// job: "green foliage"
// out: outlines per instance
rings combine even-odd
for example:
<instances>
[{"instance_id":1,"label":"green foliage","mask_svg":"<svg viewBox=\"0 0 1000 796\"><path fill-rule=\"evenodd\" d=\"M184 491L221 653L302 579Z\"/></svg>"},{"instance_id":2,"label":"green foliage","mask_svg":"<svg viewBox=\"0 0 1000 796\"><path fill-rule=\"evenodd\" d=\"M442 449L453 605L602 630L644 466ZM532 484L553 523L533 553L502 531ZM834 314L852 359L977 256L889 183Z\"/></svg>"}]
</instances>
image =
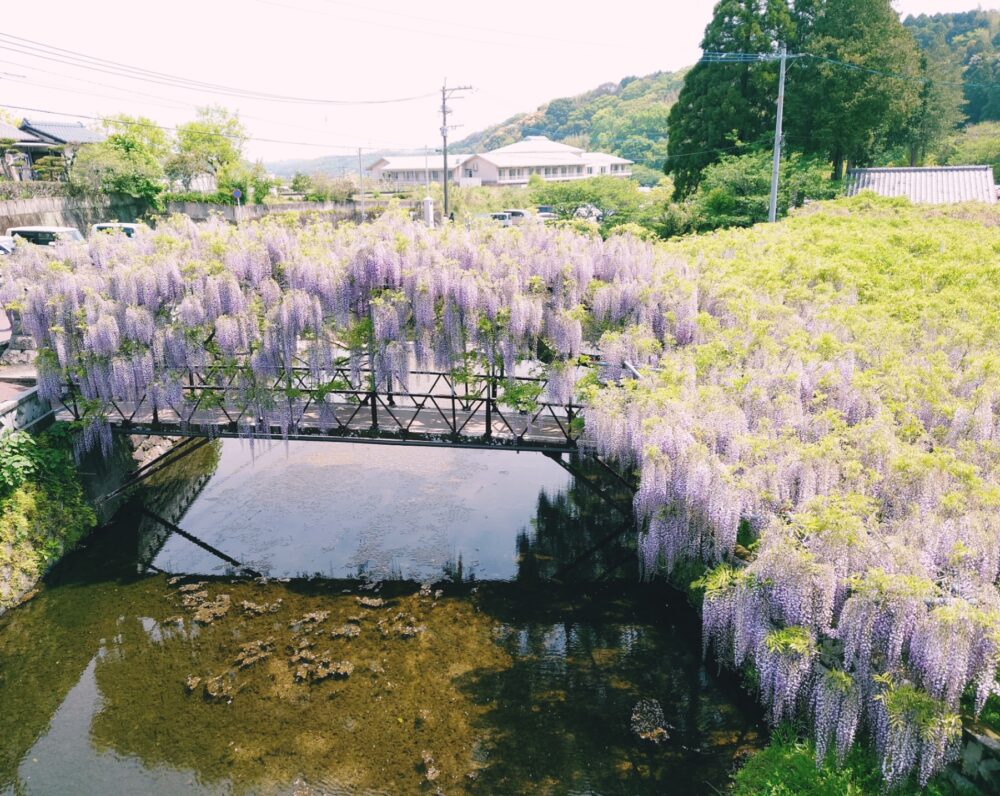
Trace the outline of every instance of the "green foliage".
<instances>
[{"instance_id":1,"label":"green foliage","mask_svg":"<svg viewBox=\"0 0 1000 796\"><path fill-rule=\"evenodd\" d=\"M803 656L811 654L815 646L815 640L807 628L795 626L790 626L774 630L768 633L764 640L765 645L769 651L784 654L792 654Z\"/></svg>"},{"instance_id":2,"label":"green foliage","mask_svg":"<svg viewBox=\"0 0 1000 796\"><path fill-rule=\"evenodd\" d=\"M971 123L1000 119L1000 53L998 49L997 34L1000 30L1000 11L979 9L966 12L911 16L904 21L904 25L912 32L920 46L938 63L947 63L961 74L966 113Z\"/></svg>"},{"instance_id":3,"label":"green foliage","mask_svg":"<svg viewBox=\"0 0 1000 796\"><path fill-rule=\"evenodd\" d=\"M177 129L176 151L169 159L166 165L166 172L171 179L180 181L187 190L195 176L202 173L219 174L222 169L239 161L247 135L246 130L238 116L219 106L198 108L196 119L181 125Z\"/></svg>"},{"instance_id":4,"label":"green foliage","mask_svg":"<svg viewBox=\"0 0 1000 796\"><path fill-rule=\"evenodd\" d=\"M96 516L84 497L72 455L71 435L66 427L58 425L37 437L20 431L0 440L0 609L9 607L24 590L30 587L63 552L77 543L96 523Z\"/></svg>"},{"instance_id":5,"label":"green foliage","mask_svg":"<svg viewBox=\"0 0 1000 796\"><path fill-rule=\"evenodd\" d=\"M36 175L37 179L44 181L60 181L66 179L67 173L67 161L60 155L46 155L32 161L32 168Z\"/></svg>"},{"instance_id":6,"label":"green foliage","mask_svg":"<svg viewBox=\"0 0 1000 796\"><path fill-rule=\"evenodd\" d=\"M162 166L170 156L171 150L171 142L166 131L150 118L141 116L132 116L121 113L103 119L102 125L109 134L126 136L136 141L141 142L145 150Z\"/></svg>"},{"instance_id":7,"label":"green foliage","mask_svg":"<svg viewBox=\"0 0 1000 796\"><path fill-rule=\"evenodd\" d=\"M742 145L762 142L773 130L778 69L775 63L738 64L699 63L687 74L677 102L670 110L667 172L673 176L678 198L689 195L697 186L703 169L718 159L722 152L740 149ZM784 0L719 0L705 32L701 47L704 51L757 53L774 51L776 42L789 41L792 22Z\"/></svg>"},{"instance_id":8,"label":"green foliage","mask_svg":"<svg viewBox=\"0 0 1000 796\"><path fill-rule=\"evenodd\" d=\"M841 178L845 162L862 165L873 161L888 145L904 142L909 124L920 105L920 53L913 36L902 26L897 13L886 0L826 0L822 4L823 13L815 14L814 2L796 3L796 50L822 57L805 59L795 68L794 87L787 96L787 131L794 148L807 153L821 155L833 163L833 176ZM860 67L854 70L820 58L833 59ZM913 76L911 81L894 79L885 72Z\"/></svg>"},{"instance_id":9,"label":"green foliage","mask_svg":"<svg viewBox=\"0 0 1000 796\"><path fill-rule=\"evenodd\" d=\"M745 227L767 220L770 194L772 155L765 150L750 154L724 157L719 162L706 167L697 190L689 201L689 224L694 231L708 231L723 227ZM805 201L832 198L840 187L828 179L829 165L823 161L793 153L782 163L781 178L779 182L778 209L779 215L785 215L789 209L802 206Z\"/></svg>"},{"instance_id":10,"label":"green foliage","mask_svg":"<svg viewBox=\"0 0 1000 796\"><path fill-rule=\"evenodd\" d=\"M945 139L938 148L937 158L943 165L980 165L987 164L993 167L995 175L1000 175L1000 122L989 121L969 126Z\"/></svg>"},{"instance_id":11,"label":"green foliage","mask_svg":"<svg viewBox=\"0 0 1000 796\"><path fill-rule=\"evenodd\" d=\"M817 768L815 761L815 746L811 741L799 740L793 727L783 725L774 732L770 744L763 750L751 756L743 767L734 775L731 796L882 796L885 792L881 780L879 766L873 752L856 746L847 756L842 766L838 768L832 758ZM923 792L926 796L956 796L962 792L941 775L930 782ZM906 787L893 793L914 793L914 788Z\"/></svg>"},{"instance_id":12,"label":"green foliage","mask_svg":"<svg viewBox=\"0 0 1000 796\"><path fill-rule=\"evenodd\" d=\"M134 134L130 128L121 132L116 132L109 135L104 142L83 145L74 159L70 173L70 179L73 186L85 194L118 194L132 197L155 207L162 189L161 182L163 175L162 167L143 136Z\"/></svg>"},{"instance_id":13,"label":"green foliage","mask_svg":"<svg viewBox=\"0 0 1000 796\"><path fill-rule=\"evenodd\" d=\"M220 167L218 173L218 192L232 196L234 190L238 189L241 193L240 204L262 204L269 195L274 183L268 175L261 162L250 164L245 161L237 160L225 164Z\"/></svg>"},{"instance_id":14,"label":"green foliage","mask_svg":"<svg viewBox=\"0 0 1000 796\"><path fill-rule=\"evenodd\" d=\"M541 382L527 382L510 380L502 383L502 390L499 400L501 404L514 408L521 412L534 412L538 407L537 401L543 389Z\"/></svg>"}]
</instances>

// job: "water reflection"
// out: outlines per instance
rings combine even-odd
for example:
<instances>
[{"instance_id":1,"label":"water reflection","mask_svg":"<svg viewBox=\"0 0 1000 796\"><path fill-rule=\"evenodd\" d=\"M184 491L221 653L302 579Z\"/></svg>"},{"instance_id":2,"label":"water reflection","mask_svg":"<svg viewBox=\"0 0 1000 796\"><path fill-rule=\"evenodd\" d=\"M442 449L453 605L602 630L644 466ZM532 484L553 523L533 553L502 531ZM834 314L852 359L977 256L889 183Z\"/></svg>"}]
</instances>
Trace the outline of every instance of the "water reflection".
<instances>
[{"instance_id":1,"label":"water reflection","mask_svg":"<svg viewBox=\"0 0 1000 796\"><path fill-rule=\"evenodd\" d=\"M360 560L355 538L331 546L318 530L307 537L323 554L304 544L288 551L229 520L212 530L227 501L243 496L233 513L257 528L281 514L268 503L288 507L288 493L254 489L255 477L216 443L150 482L144 503L188 530L197 529L232 556L265 559L275 568L314 557L323 566L375 567L365 579L293 579L286 582L220 577L174 579L140 574L145 564L192 560L209 573L220 566L203 549L140 521L137 505L56 569L38 598L0 619L0 793L76 793L409 793L701 793L724 785L735 756L757 743L757 714L730 681L717 679L702 666L696 620L669 590L634 581L634 544L621 513L579 480L598 476L582 461L575 479L539 456L516 474L543 474L531 488L501 489L506 459L452 461L444 470L445 479L467 472L448 508L485 506L480 519L442 528L444 543L425 544L443 492L430 492L429 505L411 501L403 522L416 528L416 553L380 535L380 555ZM383 502L432 477L428 457L398 464L354 498L381 518L391 516ZM630 712L640 699L655 699L663 707L669 738L659 745L639 739L630 728ZM349 480L322 493L329 513L322 529L344 528L353 514L336 503L359 482ZM314 489L336 482L345 465L314 462L304 481ZM265 656L241 668L240 652L255 641ZM302 520L295 515L274 526L273 537L282 538ZM225 606L213 621L195 621L203 606ZM413 572L433 572L431 588L403 577ZM481 579L499 571L509 582ZM375 588L373 577L396 575Z\"/></svg>"}]
</instances>

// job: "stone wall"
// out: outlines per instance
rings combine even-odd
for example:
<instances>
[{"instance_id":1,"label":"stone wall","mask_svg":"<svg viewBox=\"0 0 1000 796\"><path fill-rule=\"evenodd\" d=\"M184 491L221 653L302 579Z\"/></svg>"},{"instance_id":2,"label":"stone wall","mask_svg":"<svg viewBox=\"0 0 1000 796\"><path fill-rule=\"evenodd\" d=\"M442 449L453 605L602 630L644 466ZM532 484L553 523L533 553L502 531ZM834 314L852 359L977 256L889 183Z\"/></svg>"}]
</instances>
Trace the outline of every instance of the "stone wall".
<instances>
[{"instance_id":1,"label":"stone wall","mask_svg":"<svg viewBox=\"0 0 1000 796\"><path fill-rule=\"evenodd\" d=\"M85 234L91 224L107 221L135 221L145 210L141 203L122 197L105 197L88 199L65 197L38 197L34 198L0 201L0 234L4 234L9 227L33 225L75 227Z\"/></svg>"}]
</instances>

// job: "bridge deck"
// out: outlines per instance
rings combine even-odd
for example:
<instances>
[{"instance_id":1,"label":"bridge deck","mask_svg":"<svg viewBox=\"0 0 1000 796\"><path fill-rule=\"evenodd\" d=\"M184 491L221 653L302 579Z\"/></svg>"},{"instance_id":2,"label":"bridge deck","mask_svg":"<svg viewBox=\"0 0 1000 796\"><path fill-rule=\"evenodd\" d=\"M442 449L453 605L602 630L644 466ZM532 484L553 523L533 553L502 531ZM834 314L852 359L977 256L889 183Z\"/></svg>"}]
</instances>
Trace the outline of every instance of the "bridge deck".
<instances>
[{"instance_id":1,"label":"bridge deck","mask_svg":"<svg viewBox=\"0 0 1000 796\"><path fill-rule=\"evenodd\" d=\"M581 406L561 406L542 399L525 412L504 405L497 396L497 379L484 378L458 385L450 374L418 372L410 380L410 391L371 391L349 387L333 389L311 385L299 376L296 401L288 400L275 382L273 389L278 403L287 411L285 424L253 416L235 400L237 389L192 376L184 390L181 404L155 408L145 395L137 402L111 401L107 407L109 421L115 430L130 434L153 434L167 436L260 437L435 446L490 448L561 452L577 450ZM76 404L67 398L58 416L73 420L77 415ZM544 389L543 380L518 377L521 382L537 382ZM343 383L346 373L336 376Z\"/></svg>"}]
</instances>

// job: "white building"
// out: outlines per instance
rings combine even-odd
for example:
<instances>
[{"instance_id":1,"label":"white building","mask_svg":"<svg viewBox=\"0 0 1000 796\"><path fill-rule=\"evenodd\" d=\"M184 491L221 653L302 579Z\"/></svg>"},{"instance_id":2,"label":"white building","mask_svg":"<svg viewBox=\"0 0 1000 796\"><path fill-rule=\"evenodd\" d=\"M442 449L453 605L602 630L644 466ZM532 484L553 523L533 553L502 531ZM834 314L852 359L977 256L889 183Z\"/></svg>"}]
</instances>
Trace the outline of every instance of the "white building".
<instances>
[{"instance_id":1,"label":"white building","mask_svg":"<svg viewBox=\"0 0 1000 796\"><path fill-rule=\"evenodd\" d=\"M390 155L381 158L367 168L373 179L387 183L406 185L416 185L443 181L443 160L440 154L429 155L403 156ZM448 162L449 180L457 183L461 175L461 166L474 155L467 154L449 154Z\"/></svg>"},{"instance_id":2,"label":"white building","mask_svg":"<svg viewBox=\"0 0 1000 796\"><path fill-rule=\"evenodd\" d=\"M630 177L632 161L609 154L587 152L583 149L552 141L544 136L529 136L521 141L486 153L457 156L454 168L449 157L449 179L461 185L526 185L533 174L546 181L564 181L585 179L597 176ZM429 178L431 182L442 181L443 170L440 156L427 160L422 156L387 157L375 162L369 169L374 179L404 185L425 183Z\"/></svg>"}]
</instances>

